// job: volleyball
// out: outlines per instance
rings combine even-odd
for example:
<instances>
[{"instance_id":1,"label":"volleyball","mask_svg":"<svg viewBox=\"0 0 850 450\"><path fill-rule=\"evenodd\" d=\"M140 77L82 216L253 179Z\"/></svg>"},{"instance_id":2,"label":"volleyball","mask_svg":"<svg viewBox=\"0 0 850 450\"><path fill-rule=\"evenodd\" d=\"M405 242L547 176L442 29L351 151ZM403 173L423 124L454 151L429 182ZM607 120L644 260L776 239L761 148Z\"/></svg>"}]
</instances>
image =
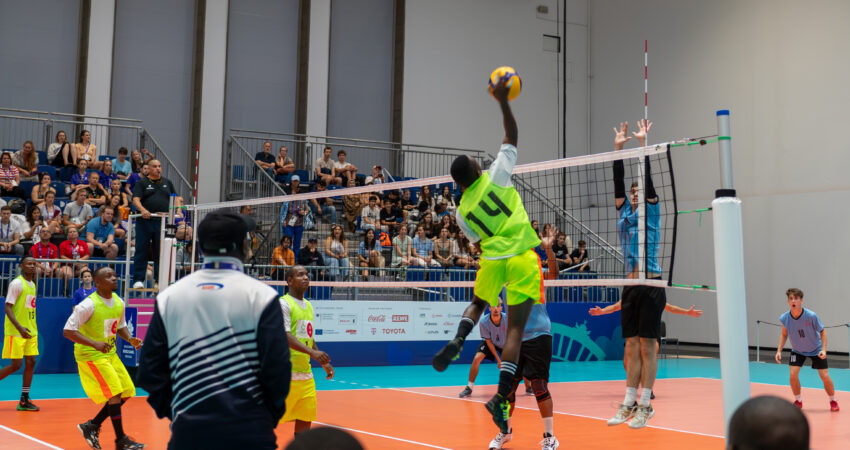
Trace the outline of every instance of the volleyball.
<instances>
[{"instance_id":1,"label":"volleyball","mask_svg":"<svg viewBox=\"0 0 850 450\"><path fill-rule=\"evenodd\" d=\"M520 77L514 68L507 66L501 66L492 72L489 79L489 92L492 94L494 86L503 78L507 78L506 85L509 89L508 94L508 100L514 100L520 93L522 83Z\"/></svg>"}]
</instances>

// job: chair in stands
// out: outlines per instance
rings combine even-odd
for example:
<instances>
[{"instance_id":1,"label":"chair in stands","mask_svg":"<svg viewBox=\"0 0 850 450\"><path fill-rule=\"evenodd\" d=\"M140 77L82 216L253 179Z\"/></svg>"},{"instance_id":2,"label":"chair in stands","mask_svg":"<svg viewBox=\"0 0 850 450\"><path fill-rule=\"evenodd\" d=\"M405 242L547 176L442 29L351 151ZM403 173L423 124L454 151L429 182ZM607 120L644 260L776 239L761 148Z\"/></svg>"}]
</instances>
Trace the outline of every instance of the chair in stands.
<instances>
[{"instance_id":1,"label":"chair in stands","mask_svg":"<svg viewBox=\"0 0 850 450\"><path fill-rule=\"evenodd\" d=\"M662 319L660 327L660 336L659 355L666 357L665 348L666 345L671 344L669 345L675 344L676 348L676 358L679 358L679 338L668 338L667 335L666 324Z\"/></svg>"}]
</instances>

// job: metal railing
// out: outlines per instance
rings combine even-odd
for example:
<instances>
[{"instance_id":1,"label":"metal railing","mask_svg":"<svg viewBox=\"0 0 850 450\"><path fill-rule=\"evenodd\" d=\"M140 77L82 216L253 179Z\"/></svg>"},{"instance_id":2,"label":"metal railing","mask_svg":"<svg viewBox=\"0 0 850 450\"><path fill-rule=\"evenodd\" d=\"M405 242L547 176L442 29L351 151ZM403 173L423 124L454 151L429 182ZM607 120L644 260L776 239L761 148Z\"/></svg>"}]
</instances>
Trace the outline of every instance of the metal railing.
<instances>
[{"instance_id":1,"label":"metal railing","mask_svg":"<svg viewBox=\"0 0 850 450\"><path fill-rule=\"evenodd\" d=\"M46 151L50 144L55 141L56 134L60 131L65 131L69 143L79 143L80 133L84 130L90 131L91 143L97 147L97 156L108 155L116 159L119 147L126 147L129 151L147 148L162 164L163 176L172 181L178 192L188 203L192 197L193 189L187 178L176 166L166 152L143 126L141 120L121 118L95 116L5 108L0 107L0 149L19 150L25 141L32 141L37 151Z\"/></svg>"},{"instance_id":2,"label":"metal railing","mask_svg":"<svg viewBox=\"0 0 850 450\"><path fill-rule=\"evenodd\" d=\"M115 292L126 298L125 285L130 281L123 278L125 260L120 259L110 260L99 258L93 258L81 260L38 258L37 262L38 266L38 275L35 280L37 291L37 297L72 297L74 293L81 285L81 281L78 275L82 268L86 267L93 272L98 268L107 266L114 269L118 278L118 287ZM0 262L0 286L5 293L9 282L20 274L20 258L14 257L1 257ZM70 271L62 270L66 267L70 268ZM69 272L71 276L63 276Z\"/></svg>"}]
</instances>

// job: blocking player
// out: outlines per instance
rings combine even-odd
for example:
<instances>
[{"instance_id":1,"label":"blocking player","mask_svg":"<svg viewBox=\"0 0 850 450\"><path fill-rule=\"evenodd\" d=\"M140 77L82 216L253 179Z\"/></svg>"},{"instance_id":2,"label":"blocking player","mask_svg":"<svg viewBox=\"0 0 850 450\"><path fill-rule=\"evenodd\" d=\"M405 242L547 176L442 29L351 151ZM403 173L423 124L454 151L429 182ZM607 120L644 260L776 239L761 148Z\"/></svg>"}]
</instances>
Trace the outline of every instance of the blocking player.
<instances>
[{"instance_id":1,"label":"blocking player","mask_svg":"<svg viewBox=\"0 0 850 450\"><path fill-rule=\"evenodd\" d=\"M117 278L113 269L109 267L101 267L94 272L94 279L96 290L75 307L64 327L63 336L74 342L74 355L77 362L82 385L88 397L98 404L105 404L98 414L88 421L77 426L89 446L100 450L99 437L100 426L108 416L111 420L116 436L115 444L117 449L135 450L145 448L144 444L136 442L124 432L121 409L122 404L135 395L135 387L124 365L116 353L115 344L117 335L138 349L142 347L142 340L131 336L126 326L124 302L115 292L117 285Z\"/></svg>"},{"instance_id":2,"label":"blocking player","mask_svg":"<svg viewBox=\"0 0 850 450\"><path fill-rule=\"evenodd\" d=\"M507 98L506 78L502 78L493 89L493 95L498 102L502 113L505 136L497 157L487 172L483 172L475 160L465 155L459 156L453 161L451 172L453 179L464 191L456 216L458 224L465 234L481 251L480 267L477 272L473 300L464 312L455 338L434 356L432 364L437 371L444 371L450 362L458 357L464 341L480 318L486 305L495 306L499 303L499 294L504 286L507 293L508 327L505 345L502 354L498 391L485 406L503 434L508 432L507 424L510 408L508 397L517 367L523 332L533 304L546 302L542 295L542 272L540 259L534 249L541 241L532 228L520 196L512 184L510 178L517 156L517 126Z\"/></svg>"},{"instance_id":3,"label":"blocking player","mask_svg":"<svg viewBox=\"0 0 850 450\"><path fill-rule=\"evenodd\" d=\"M34 280L37 264L35 258L26 255L20 262L21 275L14 279L9 286L4 307L6 319L2 353L2 358L13 360L10 364L0 370L0 380L17 371L24 361L24 369L21 398L16 408L20 411L39 411L39 407L32 403L29 396L32 379L38 353L38 341L36 319L36 298L37 288Z\"/></svg>"},{"instance_id":4,"label":"blocking player","mask_svg":"<svg viewBox=\"0 0 850 450\"><path fill-rule=\"evenodd\" d=\"M290 347L292 367L290 390L286 400L286 411L280 422L294 421L294 431L296 435L310 429L312 423L317 418L317 400L314 380L310 363L311 357L320 363L325 371L327 380L334 377L334 369L330 363L330 357L324 352L319 350L314 340L313 311L312 304L303 297L311 282L305 266L297 265L288 270L286 277L290 292L280 299L286 334Z\"/></svg>"},{"instance_id":5,"label":"blocking player","mask_svg":"<svg viewBox=\"0 0 850 450\"><path fill-rule=\"evenodd\" d=\"M834 412L839 411L839 406L836 400L834 385L832 380L828 373L828 364L826 351L827 339L825 329L816 313L802 306L804 293L799 289L791 288L786 291L787 300L790 310L781 315L779 319L783 327L780 335L775 358L776 362L781 364L781 353L786 341L790 340L792 349L789 362L790 370L790 387L795 398L794 405L802 409L801 388L799 377L799 373L807 358L812 359L812 368L817 370L830 401L830 410Z\"/></svg>"},{"instance_id":6,"label":"blocking player","mask_svg":"<svg viewBox=\"0 0 850 450\"><path fill-rule=\"evenodd\" d=\"M627 369L627 385L625 397L615 416L608 420L608 425L616 425L629 421L629 428L642 428L654 414L650 401L657 370L657 359L656 342L660 335L660 324L666 301L666 294L663 288L647 286L628 286L623 289L621 321L623 337L626 341L625 358ZM623 254L627 278L638 278L640 266L638 258L640 208L637 183L632 184L628 198L626 197L624 179L624 166L622 160L613 162L613 176L616 208L619 213L617 229ZM660 279L662 270L658 261L658 254L660 231L659 198L654 188L650 172L650 163L647 157L644 171L646 183L645 195L646 275L648 279ZM615 129L614 150L621 150L631 136L627 136L628 122ZM638 124L639 131L632 133L641 146L645 146L648 131L653 124L647 120L640 120ZM638 386L642 387L638 397Z\"/></svg>"},{"instance_id":7,"label":"blocking player","mask_svg":"<svg viewBox=\"0 0 850 450\"><path fill-rule=\"evenodd\" d=\"M507 331L507 320L506 316L502 311L502 306L500 302L497 306L489 308L488 318L482 320L479 325L481 336L483 340L476 353L471 364L469 373L468 384L458 396L462 398L470 396L474 387L474 383L478 373L480 364L484 359L495 361L499 366L501 363L500 355L504 344Z\"/></svg>"}]
</instances>

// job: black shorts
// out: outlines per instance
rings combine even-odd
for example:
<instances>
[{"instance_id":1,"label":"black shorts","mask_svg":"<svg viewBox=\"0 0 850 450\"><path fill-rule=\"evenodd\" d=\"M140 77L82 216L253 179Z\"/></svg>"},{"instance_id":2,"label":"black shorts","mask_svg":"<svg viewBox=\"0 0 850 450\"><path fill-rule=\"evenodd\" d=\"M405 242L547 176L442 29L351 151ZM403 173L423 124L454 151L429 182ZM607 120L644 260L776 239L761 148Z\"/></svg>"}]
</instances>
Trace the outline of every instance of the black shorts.
<instances>
[{"instance_id":1,"label":"black shorts","mask_svg":"<svg viewBox=\"0 0 850 450\"><path fill-rule=\"evenodd\" d=\"M536 338L522 342L515 378L515 386L523 377L531 380L540 379L548 382L552 352L552 335L543 335Z\"/></svg>"},{"instance_id":2,"label":"black shorts","mask_svg":"<svg viewBox=\"0 0 850 450\"><path fill-rule=\"evenodd\" d=\"M487 346L486 341L482 341L477 351L479 353L485 354L484 359L495 362L495 355L491 352L489 347ZM503 349L494 345L494 347L501 356L502 350Z\"/></svg>"},{"instance_id":3,"label":"black shorts","mask_svg":"<svg viewBox=\"0 0 850 450\"><path fill-rule=\"evenodd\" d=\"M790 366L796 366L803 367L806 359L806 358L810 358L812 362L812 368L817 370L828 369L828 362L826 358L822 359L817 356L808 356L797 353L792 350L791 353L789 363Z\"/></svg>"},{"instance_id":4,"label":"black shorts","mask_svg":"<svg viewBox=\"0 0 850 450\"><path fill-rule=\"evenodd\" d=\"M623 338L635 337L656 339L660 338L660 325L662 314L666 305L666 293L664 288L645 286L625 286L622 293L621 312L621 325Z\"/></svg>"}]
</instances>

